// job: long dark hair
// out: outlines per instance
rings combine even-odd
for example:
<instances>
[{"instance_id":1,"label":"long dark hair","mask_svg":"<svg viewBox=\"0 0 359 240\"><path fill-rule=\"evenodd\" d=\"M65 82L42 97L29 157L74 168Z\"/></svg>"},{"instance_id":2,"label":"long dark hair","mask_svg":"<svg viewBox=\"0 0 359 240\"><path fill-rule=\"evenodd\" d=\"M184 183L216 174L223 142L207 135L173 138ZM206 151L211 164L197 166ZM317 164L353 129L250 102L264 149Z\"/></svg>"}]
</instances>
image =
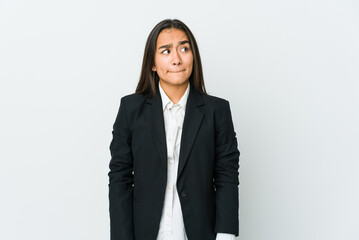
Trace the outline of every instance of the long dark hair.
<instances>
[{"instance_id":1,"label":"long dark hair","mask_svg":"<svg viewBox=\"0 0 359 240\"><path fill-rule=\"evenodd\" d=\"M199 52L197 44L195 38L189 28L181 21L177 19L165 19L157 24L152 30L149 35L147 39L143 58L142 67L140 78L136 89L136 93L144 95L148 97L152 97L156 95L156 85L158 84L159 78L156 71L152 71L152 67L155 65L154 56L155 58L156 45L158 36L162 30L167 29L175 28L181 30L186 33L190 43L192 49L193 59L193 65L192 72L189 78L190 83L192 84L197 91L203 94L207 94L204 83L203 76L202 66Z\"/></svg>"}]
</instances>

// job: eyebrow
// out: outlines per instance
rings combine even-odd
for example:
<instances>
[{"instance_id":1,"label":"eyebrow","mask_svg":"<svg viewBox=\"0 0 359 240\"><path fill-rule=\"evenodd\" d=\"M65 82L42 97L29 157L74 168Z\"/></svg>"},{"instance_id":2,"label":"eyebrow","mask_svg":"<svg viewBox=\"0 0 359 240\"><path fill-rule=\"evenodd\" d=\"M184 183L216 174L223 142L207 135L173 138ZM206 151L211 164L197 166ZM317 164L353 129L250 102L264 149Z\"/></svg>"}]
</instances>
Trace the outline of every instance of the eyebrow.
<instances>
[{"instance_id":1,"label":"eyebrow","mask_svg":"<svg viewBox=\"0 0 359 240\"><path fill-rule=\"evenodd\" d=\"M172 43L170 44L164 45L159 47L158 49L164 48L168 48L172 47L173 44ZM187 40L183 40L185 41L179 41L179 45L182 45L186 43L190 44L191 43Z\"/></svg>"}]
</instances>

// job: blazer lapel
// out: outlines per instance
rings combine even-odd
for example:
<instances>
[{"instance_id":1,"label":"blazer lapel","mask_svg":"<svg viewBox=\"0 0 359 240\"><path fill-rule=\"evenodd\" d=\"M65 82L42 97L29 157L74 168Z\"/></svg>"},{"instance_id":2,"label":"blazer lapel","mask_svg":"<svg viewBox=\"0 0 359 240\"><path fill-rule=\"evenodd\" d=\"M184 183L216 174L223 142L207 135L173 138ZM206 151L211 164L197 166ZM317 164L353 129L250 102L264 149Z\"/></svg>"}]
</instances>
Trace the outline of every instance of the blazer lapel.
<instances>
[{"instance_id":1,"label":"blazer lapel","mask_svg":"<svg viewBox=\"0 0 359 240\"><path fill-rule=\"evenodd\" d=\"M189 155L193 146L204 116L203 112L201 111L199 107L204 104L202 97L199 92L197 92L193 85L191 85L186 107L183 125L182 132L181 142L180 146L179 163L178 169L177 180L179 178L185 166L187 161L188 161Z\"/></svg>"},{"instance_id":2,"label":"blazer lapel","mask_svg":"<svg viewBox=\"0 0 359 240\"><path fill-rule=\"evenodd\" d=\"M198 107L204 104L201 94L197 92L193 85L191 84L186 106L182 132L180 150L178 171L177 178L178 179L184 168L188 158L204 116L203 112ZM165 129L162 105L162 101L157 83L156 85L156 96L153 98L147 98L146 102L152 105L152 109L149 114L150 124L154 139L160 154L161 159L167 167L167 150Z\"/></svg>"},{"instance_id":3,"label":"blazer lapel","mask_svg":"<svg viewBox=\"0 0 359 240\"><path fill-rule=\"evenodd\" d=\"M146 103L148 103L152 106L149 112L149 124L158 150L162 161L165 164L167 164L167 150L166 137L163 112L162 103L162 102L158 86L158 84L156 84L156 96L152 98L146 98Z\"/></svg>"}]
</instances>

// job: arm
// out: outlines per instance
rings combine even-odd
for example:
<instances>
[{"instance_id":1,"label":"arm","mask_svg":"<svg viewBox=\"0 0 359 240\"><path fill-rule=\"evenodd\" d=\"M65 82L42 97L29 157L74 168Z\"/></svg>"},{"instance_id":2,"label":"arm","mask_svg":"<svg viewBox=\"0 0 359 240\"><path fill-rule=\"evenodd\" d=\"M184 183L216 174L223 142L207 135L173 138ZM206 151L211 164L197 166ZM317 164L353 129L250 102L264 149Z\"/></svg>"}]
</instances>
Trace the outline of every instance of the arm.
<instances>
[{"instance_id":1,"label":"arm","mask_svg":"<svg viewBox=\"0 0 359 240\"><path fill-rule=\"evenodd\" d=\"M216 127L216 155L214 179L214 183L216 191L216 217L215 232L220 233L229 233L238 236L239 234L239 217L238 213L239 207L238 201L239 199L238 192L239 178L238 180L239 172L239 156L240 154L237 147L237 143L236 134L234 130L231 114L229 102L226 101L225 109L221 113L221 119L219 123Z\"/></svg>"},{"instance_id":2,"label":"arm","mask_svg":"<svg viewBox=\"0 0 359 240\"><path fill-rule=\"evenodd\" d=\"M109 166L110 170L108 174L109 178L109 202L110 224L110 230L111 240L121 240L123 239L134 240L133 220L133 181L134 183L133 174L133 157L131 151L131 132L128 127L128 123L127 119L125 105L122 97L119 110L113 128L112 134L114 135L110 145L111 159Z\"/></svg>"}]
</instances>

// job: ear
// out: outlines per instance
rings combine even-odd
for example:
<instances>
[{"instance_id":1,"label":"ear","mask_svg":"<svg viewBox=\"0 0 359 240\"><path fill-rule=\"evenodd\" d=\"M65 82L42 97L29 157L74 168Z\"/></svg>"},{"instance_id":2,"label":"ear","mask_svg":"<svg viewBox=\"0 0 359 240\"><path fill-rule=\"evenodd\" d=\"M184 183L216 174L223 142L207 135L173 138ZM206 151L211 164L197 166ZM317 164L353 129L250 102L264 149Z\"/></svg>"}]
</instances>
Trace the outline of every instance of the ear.
<instances>
[{"instance_id":1,"label":"ear","mask_svg":"<svg viewBox=\"0 0 359 240\"><path fill-rule=\"evenodd\" d=\"M152 68L152 71L156 71L156 67L154 65Z\"/></svg>"}]
</instances>

